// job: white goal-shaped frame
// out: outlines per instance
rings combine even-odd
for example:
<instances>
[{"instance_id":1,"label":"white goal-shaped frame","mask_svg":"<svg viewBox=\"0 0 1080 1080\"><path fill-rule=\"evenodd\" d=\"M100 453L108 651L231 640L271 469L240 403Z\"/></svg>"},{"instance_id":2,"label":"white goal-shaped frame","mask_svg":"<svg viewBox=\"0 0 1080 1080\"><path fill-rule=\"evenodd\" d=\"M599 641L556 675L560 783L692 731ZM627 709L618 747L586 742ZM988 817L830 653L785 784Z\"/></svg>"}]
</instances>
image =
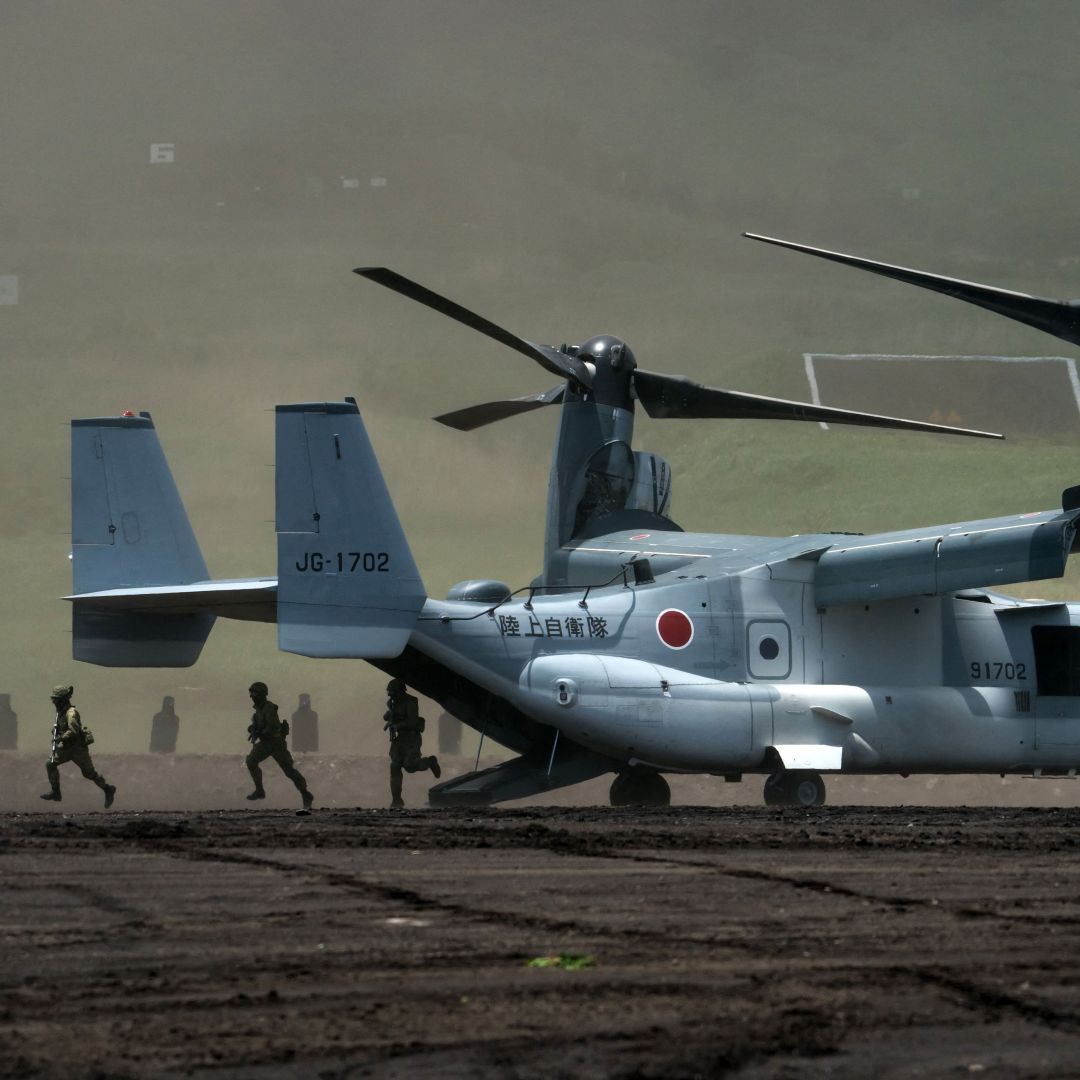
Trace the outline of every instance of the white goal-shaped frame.
<instances>
[{"instance_id":1,"label":"white goal-shaped frame","mask_svg":"<svg viewBox=\"0 0 1080 1080\"><path fill-rule=\"evenodd\" d=\"M811 393L811 400L816 405L822 405L819 392L814 360L837 360L943 362L993 362L1011 364L1031 363L1040 364L1063 364L1066 370L1079 416L1080 412L1080 382L1075 361L1072 357L1052 356L951 355L883 354L849 353L845 354L810 352L803 354L805 369ZM828 423L818 422L822 430L828 430Z\"/></svg>"}]
</instances>

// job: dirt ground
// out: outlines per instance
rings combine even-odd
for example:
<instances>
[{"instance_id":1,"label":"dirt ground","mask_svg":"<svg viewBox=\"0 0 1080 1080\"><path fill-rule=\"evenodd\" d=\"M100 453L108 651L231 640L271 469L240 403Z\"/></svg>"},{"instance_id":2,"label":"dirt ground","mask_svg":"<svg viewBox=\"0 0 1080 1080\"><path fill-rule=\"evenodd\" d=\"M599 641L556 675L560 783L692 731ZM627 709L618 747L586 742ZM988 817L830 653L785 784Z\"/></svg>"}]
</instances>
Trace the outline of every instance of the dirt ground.
<instances>
[{"instance_id":1,"label":"dirt ground","mask_svg":"<svg viewBox=\"0 0 1080 1080\"><path fill-rule=\"evenodd\" d=\"M1076 1076L1080 1067L1080 811L1071 808L679 807L649 811L582 806L459 810L324 808L307 817L275 809L203 811L76 810L63 803L63 812L0 813L0 1072L19 1077L169 1077L339 1080L361 1077L747 1077Z\"/></svg>"}]
</instances>

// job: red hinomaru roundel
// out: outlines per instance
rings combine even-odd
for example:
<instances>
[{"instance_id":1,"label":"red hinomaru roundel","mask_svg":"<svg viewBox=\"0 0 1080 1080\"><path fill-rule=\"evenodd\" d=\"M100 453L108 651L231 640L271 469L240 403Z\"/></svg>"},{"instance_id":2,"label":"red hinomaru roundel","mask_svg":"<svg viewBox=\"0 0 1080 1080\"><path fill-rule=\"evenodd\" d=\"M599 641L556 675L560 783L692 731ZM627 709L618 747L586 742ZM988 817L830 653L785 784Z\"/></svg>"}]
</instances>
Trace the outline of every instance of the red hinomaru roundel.
<instances>
[{"instance_id":1,"label":"red hinomaru roundel","mask_svg":"<svg viewBox=\"0 0 1080 1080\"><path fill-rule=\"evenodd\" d=\"M667 609L658 616L656 622L656 631L661 641L671 649L683 649L691 643L694 635L693 623L687 614L677 609Z\"/></svg>"}]
</instances>

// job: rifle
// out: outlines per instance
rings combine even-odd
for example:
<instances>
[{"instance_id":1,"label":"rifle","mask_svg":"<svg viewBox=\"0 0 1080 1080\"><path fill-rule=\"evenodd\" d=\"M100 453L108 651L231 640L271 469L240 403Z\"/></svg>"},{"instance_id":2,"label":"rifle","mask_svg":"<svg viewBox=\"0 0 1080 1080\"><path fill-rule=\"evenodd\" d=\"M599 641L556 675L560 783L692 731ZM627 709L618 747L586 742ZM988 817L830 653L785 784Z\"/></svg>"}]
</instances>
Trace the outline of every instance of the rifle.
<instances>
[{"instance_id":1,"label":"rifle","mask_svg":"<svg viewBox=\"0 0 1080 1080\"><path fill-rule=\"evenodd\" d=\"M398 735L397 725L394 718L393 703L388 701L388 708L384 713L384 731L389 731L391 743Z\"/></svg>"},{"instance_id":2,"label":"rifle","mask_svg":"<svg viewBox=\"0 0 1080 1080\"><path fill-rule=\"evenodd\" d=\"M57 710L55 716L54 724L52 729L51 744L51 756L55 757L61 744L60 729L61 712Z\"/></svg>"}]
</instances>

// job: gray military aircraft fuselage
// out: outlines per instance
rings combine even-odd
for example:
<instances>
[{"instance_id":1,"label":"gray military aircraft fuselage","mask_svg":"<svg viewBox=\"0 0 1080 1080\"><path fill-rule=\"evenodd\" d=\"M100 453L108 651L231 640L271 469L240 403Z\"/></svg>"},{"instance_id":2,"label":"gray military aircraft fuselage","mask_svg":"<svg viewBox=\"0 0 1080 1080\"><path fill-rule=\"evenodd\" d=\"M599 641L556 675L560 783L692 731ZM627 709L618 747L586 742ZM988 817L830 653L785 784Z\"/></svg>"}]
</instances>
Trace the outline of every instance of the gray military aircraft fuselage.
<instances>
[{"instance_id":1,"label":"gray military aircraft fuselage","mask_svg":"<svg viewBox=\"0 0 1080 1080\"><path fill-rule=\"evenodd\" d=\"M654 417L812 420L990 437L984 433L721 390L641 369L624 341L602 334L575 348L534 345L383 267L356 272L484 333L536 361L565 381L544 393L467 408L438 419L463 431L548 404L561 407L549 489L543 572L515 593L498 580L461 582L442 601L427 596L355 401L282 405L276 411L277 577L211 581L147 414L73 421L73 653L78 660L116 666L177 666L195 663L216 615L277 622L280 649L311 656L365 658L520 756L497 767L443 781L430 791L433 803L502 801L614 772L611 801L661 803L670 797L662 773L766 774L766 802L810 804L824 801L823 772L1070 772L1080 766L1080 605L1018 601L996 591L1000 585L1061 576L1075 542L1080 492L1066 490L1061 509L868 536L827 533L783 538L685 533L670 518L671 472L662 458L631 449L635 401Z\"/></svg>"}]
</instances>

